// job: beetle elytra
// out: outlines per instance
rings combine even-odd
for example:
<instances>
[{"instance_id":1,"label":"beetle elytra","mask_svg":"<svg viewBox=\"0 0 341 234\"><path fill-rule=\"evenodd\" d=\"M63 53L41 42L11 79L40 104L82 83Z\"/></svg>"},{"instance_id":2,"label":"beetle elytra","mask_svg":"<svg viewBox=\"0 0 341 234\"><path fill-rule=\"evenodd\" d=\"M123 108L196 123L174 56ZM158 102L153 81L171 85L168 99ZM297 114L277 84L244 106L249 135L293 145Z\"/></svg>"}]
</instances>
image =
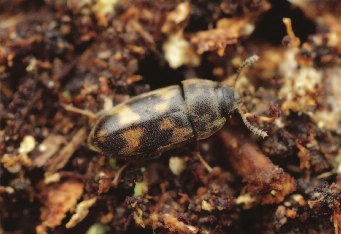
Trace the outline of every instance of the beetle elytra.
<instances>
[{"instance_id":1,"label":"beetle elytra","mask_svg":"<svg viewBox=\"0 0 341 234\"><path fill-rule=\"evenodd\" d=\"M210 80L200 79L190 79L182 82L181 86L174 85L159 89L136 96L125 102L112 108L112 110L99 114L98 119L89 136L88 141L90 148L96 151L119 158L134 160L141 158L153 158L163 152L184 144L207 138L222 128L226 121L228 116L237 109L241 116L245 125L255 134L265 137L267 133L251 125L239 107L236 91L223 82L215 82ZM235 82L237 80L242 70L257 61L259 57L255 55L245 60L237 72ZM73 107L68 107L67 109L74 111Z\"/></svg>"}]
</instances>

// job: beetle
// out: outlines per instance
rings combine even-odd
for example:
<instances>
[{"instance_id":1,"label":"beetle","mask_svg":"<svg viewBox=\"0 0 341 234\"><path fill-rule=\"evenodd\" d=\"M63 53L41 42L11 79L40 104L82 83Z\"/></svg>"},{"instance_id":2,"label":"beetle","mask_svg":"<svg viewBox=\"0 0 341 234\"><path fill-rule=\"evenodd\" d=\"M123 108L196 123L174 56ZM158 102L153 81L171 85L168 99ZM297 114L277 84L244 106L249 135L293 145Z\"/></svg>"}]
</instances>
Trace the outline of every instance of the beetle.
<instances>
[{"instance_id":1,"label":"beetle","mask_svg":"<svg viewBox=\"0 0 341 234\"><path fill-rule=\"evenodd\" d=\"M240 114L244 123L252 132L266 138L267 133L253 126L247 121L246 117L240 109L237 96L236 91L223 82L218 82L202 79L189 79L182 82L181 86L175 85L159 89L136 96L106 112L96 115L98 119L88 138L88 143L91 149L118 158L130 160L155 158L163 152L174 148L180 145L205 139L209 137L223 127L226 122L227 117L237 110ZM244 61L236 75L235 84L243 68L249 66L260 58L255 55ZM73 111L73 108L66 108Z\"/></svg>"}]
</instances>

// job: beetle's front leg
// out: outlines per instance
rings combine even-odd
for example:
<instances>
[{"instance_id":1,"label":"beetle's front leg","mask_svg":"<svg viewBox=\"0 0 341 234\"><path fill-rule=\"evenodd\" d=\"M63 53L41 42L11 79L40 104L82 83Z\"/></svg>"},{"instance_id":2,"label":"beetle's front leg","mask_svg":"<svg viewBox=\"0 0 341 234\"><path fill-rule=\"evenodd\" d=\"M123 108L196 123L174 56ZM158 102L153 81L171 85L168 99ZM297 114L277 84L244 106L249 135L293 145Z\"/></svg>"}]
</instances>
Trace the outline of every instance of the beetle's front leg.
<instances>
[{"instance_id":1,"label":"beetle's front leg","mask_svg":"<svg viewBox=\"0 0 341 234\"><path fill-rule=\"evenodd\" d=\"M245 117L252 121L261 121L269 123L273 123L274 122L276 118L275 117L271 117L259 116L255 114L249 113L245 113L245 115L244 113Z\"/></svg>"}]
</instances>

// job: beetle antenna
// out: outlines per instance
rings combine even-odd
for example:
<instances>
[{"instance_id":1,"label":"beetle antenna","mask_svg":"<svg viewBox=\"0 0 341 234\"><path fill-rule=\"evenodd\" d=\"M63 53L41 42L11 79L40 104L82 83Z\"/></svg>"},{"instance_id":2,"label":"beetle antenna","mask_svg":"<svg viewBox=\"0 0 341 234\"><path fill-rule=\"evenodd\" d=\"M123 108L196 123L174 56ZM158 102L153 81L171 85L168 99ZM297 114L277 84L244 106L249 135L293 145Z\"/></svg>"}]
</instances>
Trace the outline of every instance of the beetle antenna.
<instances>
[{"instance_id":1,"label":"beetle antenna","mask_svg":"<svg viewBox=\"0 0 341 234\"><path fill-rule=\"evenodd\" d=\"M243 70L244 69L251 66L253 64L259 60L259 56L255 55L252 56L248 58L243 62L239 68L236 73L236 76L234 84L234 88L235 88L234 92L234 96L235 98L237 97L236 86L237 80L239 79L240 75Z\"/></svg>"},{"instance_id":2,"label":"beetle antenna","mask_svg":"<svg viewBox=\"0 0 341 234\"><path fill-rule=\"evenodd\" d=\"M255 55L253 55L244 61L238 70L236 74L235 82L234 87L234 96L237 101L237 92L236 85L237 81L240 76L240 75L243 70L244 69L251 66L253 64L259 60L259 56ZM262 136L264 138L269 135L266 132L256 127L252 126L250 122L247 119L245 114L243 113L238 104L237 103L236 108L241 116L244 123L249 130L255 134L258 135Z\"/></svg>"},{"instance_id":3,"label":"beetle antenna","mask_svg":"<svg viewBox=\"0 0 341 234\"><path fill-rule=\"evenodd\" d=\"M238 106L237 108L238 112L242 118L243 121L247 128L252 132L257 135L259 135L264 138L268 136L268 134L264 131L256 127L251 125L251 123L247 120L246 116Z\"/></svg>"}]
</instances>

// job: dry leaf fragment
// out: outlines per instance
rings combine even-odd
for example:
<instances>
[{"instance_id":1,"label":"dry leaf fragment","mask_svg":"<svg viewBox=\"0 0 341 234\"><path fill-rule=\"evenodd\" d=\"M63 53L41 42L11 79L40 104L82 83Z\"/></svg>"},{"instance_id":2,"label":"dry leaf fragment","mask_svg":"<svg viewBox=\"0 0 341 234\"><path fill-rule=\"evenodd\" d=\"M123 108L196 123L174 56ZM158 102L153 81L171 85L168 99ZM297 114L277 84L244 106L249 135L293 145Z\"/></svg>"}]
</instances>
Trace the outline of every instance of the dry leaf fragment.
<instances>
[{"instance_id":1,"label":"dry leaf fragment","mask_svg":"<svg viewBox=\"0 0 341 234\"><path fill-rule=\"evenodd\" d=\"M46 233L47 228L53 228L60 225L67 212L73 209L76 205L78 200L83 193L83 189L84 185L80 182L74 179L70 179L62 183L54 183L42 188L43 193L40 200L44 205L41 209L41 220L44 222L40 225L36 227L37 233Z\"/></svg>"},{"instance_id":2,"label":"dry leaf fragment","mask_svg":"<svg viewBox=\"0 0 341 234\"><path fill-rule=\"evenodd\" d=\"M96 202L97 198L95 197L88 200L83 201L78 204L75 210L76 210L76 213L71 217L70 221L66 224L66 228L71 228L73 227L83 220L87 215L89 211L89 208Z\"/></svg>"}]
</instances>

